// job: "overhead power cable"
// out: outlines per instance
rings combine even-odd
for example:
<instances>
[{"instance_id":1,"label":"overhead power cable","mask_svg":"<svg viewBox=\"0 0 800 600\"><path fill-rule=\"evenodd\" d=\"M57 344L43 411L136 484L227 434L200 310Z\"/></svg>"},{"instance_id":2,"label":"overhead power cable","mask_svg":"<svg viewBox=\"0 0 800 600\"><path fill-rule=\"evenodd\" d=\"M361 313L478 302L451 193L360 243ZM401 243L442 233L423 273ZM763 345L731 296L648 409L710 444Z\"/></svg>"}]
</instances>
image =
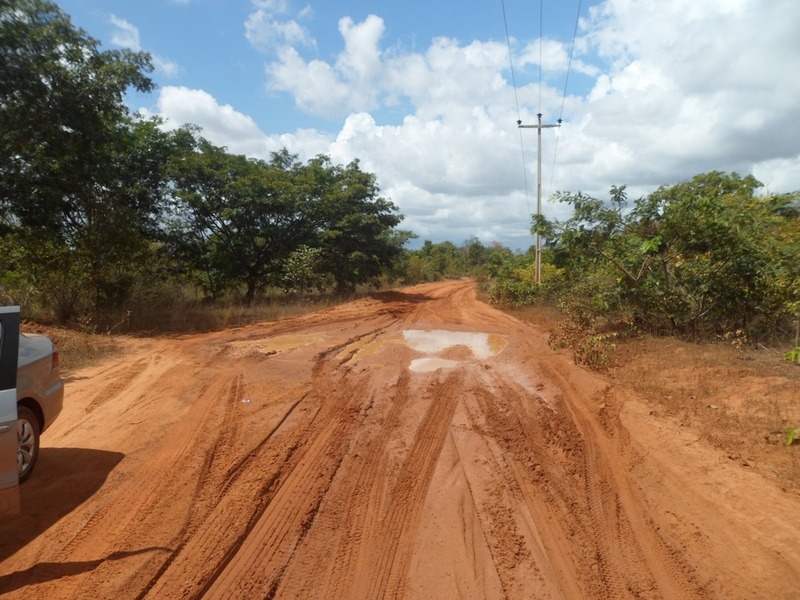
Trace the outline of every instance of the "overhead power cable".
<instances>
[{"instance_id":1,"label":"overhead power cable","mask_svg":"<svg viewBox=\"0 0 800 600\"><path fill-rule=\"evenodd\" d=\"M522 125L521 113L513 64L513 60L505 1L501 0L504 22L517 114L518 118L517 122L520 133L520 140L526 196L530 213L530 207L524 145L524 139L521 132L523 128L537 128L538 149L537 154L538 163L537 178L537 217L541 212L541 129L546 128L555 128L559 129L563 121L563 115L575 45L579 23L582 1L578 1L578 7L571 45L559 116L555 124L542 124L543 57L544 21L543 0L540 0L539 21L539 80L537 125ZM538 284L541 280L541 265L540 235L536 235L536 278ZM552 187L555 174L559 137L557 132L554 149L549 196L552 191Z\"/></svg>"},{"instance_id":2,"label":"overhead power cable","mask_svg":"<svg viewBox=\"0 0 800 600\"><path fill-rule=\"evenodd\" d=\"M575 42L579 25L582 4L582 0L578 0L578 6L568 60L568 64L562 96L562 100L561 105L558 122L562 123L565 103L569 79L575 46ZM555 178L555 172L557 157L559 138L560 140L560 131L557 131L554 148L553 163L551 174L549 196L552 192L553 182Z\"/></svg>"},{"instance_id":3,"label":"overhead power cable","mask_svg":"<svg viewBox=\"0 0 800 600\"><path fill-rule=\"evenodd\" d=\"M508 23L504 0L501 0L502 9L509 57L509 61L515 100L518 122L521 122L521 115L513 62L513 58L508 27ZM530 204L528 183L527 174L527 167L525 159L524 140L521 129L519 132L524 181L525 187L525 195L528 206L528 212L530 212Z\"/></svg>"},{"instance_id":4,"label":"overhead power cable","mask_svg":"<svg viewBox=\"0 0 800 600\"><path fill-rule=\"evenodd\" d=\"M575 45L579 23L581 8L582 4L582 0L579 0L578 5L578 9L575 22L572 41L569 54L568 65L562 96L561 110L558 118L563 118L563 113L569 78Z\"/></svg>"}]
</instances>

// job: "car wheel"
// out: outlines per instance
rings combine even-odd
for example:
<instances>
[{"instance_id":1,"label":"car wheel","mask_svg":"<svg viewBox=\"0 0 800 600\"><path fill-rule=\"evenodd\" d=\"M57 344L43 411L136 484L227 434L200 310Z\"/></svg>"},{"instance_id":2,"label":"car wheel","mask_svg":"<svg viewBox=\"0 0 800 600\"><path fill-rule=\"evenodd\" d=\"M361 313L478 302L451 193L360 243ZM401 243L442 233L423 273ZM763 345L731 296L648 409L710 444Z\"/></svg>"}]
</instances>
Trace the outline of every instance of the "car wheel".
<instances>
[{"instance_id":1,"label":"car wheel","mask_svg":"<svg viewBox=\"0 0 800 600\"><path fill-rule=\"evenodd\" d=\"M17 455L18 477L20 483L24 482L31 474L33 470L39 454L40 432L40 426L38 420L33 412L28 408L21 405L18 409L18 451Z\"/></svg>"}]
</instances>

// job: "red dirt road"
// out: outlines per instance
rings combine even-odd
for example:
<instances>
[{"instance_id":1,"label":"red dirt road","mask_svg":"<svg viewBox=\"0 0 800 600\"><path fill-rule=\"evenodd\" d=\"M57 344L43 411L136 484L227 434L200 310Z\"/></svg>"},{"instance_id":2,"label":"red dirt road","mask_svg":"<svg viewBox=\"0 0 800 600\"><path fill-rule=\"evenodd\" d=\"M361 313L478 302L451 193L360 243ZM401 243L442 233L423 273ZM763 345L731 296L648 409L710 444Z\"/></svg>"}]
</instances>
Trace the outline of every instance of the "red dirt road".
<instances>
[{"instance_id":1,"label":"red dirt road","mask_svg":"<svg viewBox=\"0 0 800 600\"><path fill-rule=\"evenodd\" d=\"M754 472L720 458L718 451L672 421L654 416L644 402L549 350L545 334L476 300L473 282L461 281L404 288L296 319L177 339L128 340L126 355L74 374L68 382L65 412L46 434L36 475L20 489L25 514L0 524L0 591L4 598L90 599L257 598L359 599L364 598L590 598L701 599L797 598L800 593L800 498Z\"/></svg>"}]
</instances>

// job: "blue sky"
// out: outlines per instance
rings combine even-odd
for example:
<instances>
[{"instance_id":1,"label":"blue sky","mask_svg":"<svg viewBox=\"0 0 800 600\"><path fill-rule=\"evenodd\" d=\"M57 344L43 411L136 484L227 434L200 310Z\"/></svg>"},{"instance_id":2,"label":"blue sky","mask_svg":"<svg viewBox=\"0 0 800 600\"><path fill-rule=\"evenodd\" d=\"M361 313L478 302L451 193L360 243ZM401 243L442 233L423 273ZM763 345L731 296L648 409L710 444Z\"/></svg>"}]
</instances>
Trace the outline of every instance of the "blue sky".
<instances>
[{"instance_id":1,"label":"blue sky","mask_svg":"<svg viewBox=\"0 0 800 600\"><path fill-rule=\"evenodd\" d=\"M712 169L754 174L771 193L800 190L800 11L794 0L554 0L504 0L512 55L509 59L502 0L458 0L383 2L364 0L61 0L56 3L105 48L127 47L152 53L156 69L152 76L160 88L150 95L128 97L132 109L165 118L170 127L190 122L202 127L205 138L234 152L263 158L284 146L304 160L323 153L342 164L358 158L363 168L376 174L384 196L394 201L406 217L401 227L416 232L422 240L463 242L471 236L523 250L533 242L528 231L536 191L536 131L516 129L517 118L531 124L540 109L546 123L563 116L563 128L543 131L543 213L563 219L563 206L545 201L555 190L582 191L605 198L610 185L627 185L632 198ZM578 15L578 29L565 93L567 70Z\"/></svg>"}]
</instances>

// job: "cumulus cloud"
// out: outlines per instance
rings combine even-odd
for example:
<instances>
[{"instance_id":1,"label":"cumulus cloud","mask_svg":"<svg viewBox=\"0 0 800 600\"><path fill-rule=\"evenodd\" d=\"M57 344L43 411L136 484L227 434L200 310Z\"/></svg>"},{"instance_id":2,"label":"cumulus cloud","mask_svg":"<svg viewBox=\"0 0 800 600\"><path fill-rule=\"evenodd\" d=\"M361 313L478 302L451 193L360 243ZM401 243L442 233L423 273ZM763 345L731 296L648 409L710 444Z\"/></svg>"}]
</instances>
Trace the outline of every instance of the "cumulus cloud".
<instances>
[{"instance_id":1,"label":"cumulus cloud","mask_svg":"<svg viewBox=\"0 0 800 600\"><path fill-rule=\"evenodd\" d=\"M116 45L137 52L142 51L139 29L128 21L111 14L110 21L114 28L111 35L111 42ZM173 61L151 53L153 65L156 71L168 77L174 77L180 72L180 68L178 64Z\"/></svg>"},{"instance_id":2,"label":"cumulus cloud","mask_svg":"<svg viewBox=\"0 0 800 600\"><path fill-rule=\"evenodd\" d=\"M112 33L111 40L115 45L135 51L141 51L140 36L139 29L127 21L111 14L110 21L115 28Z\"/></svg>"},{"instance_id":3,"label":"cumulus cloud","mask_svg":"<svg viewBox=\"0 0 800 600\"><path fill-rule=\"evenodd\" d=\"M315 44L315 40L308 30L295 19L285 18L290 12L290 6L288 0L252 0L255 10L250 14L245 22L245 38L255 48L264 52L276 51L284 47L307 46L312 48ZM313 9L307 5L297 15L299 19L307 19L313 16Z\"/></svg>"},{"instance_id":4,"label":"cumulus cloud","mask_svg":"<svg viewBox=\"0 0 800 600\"><path fill-rule=\"evenodd\" d=\"M270 78L268 86L272 91L287 92L292 94L298 107L310 113L328 117L340 116L351 110L370 110L378 107L379 82L383 68L379 43L384 31L383 19L370 15L363 23L356 24L348 17L339 20L339 30L346 46L333 65L317 59L306 61L294 47L288 45L278 50L278 60L266 67Z\"/></svg>"},{"instance_id":5,"label":"cumulus cloud","mask_svg":"<svg viewBox=\"0 0 800 600\"><path fill-rule=\"evenodd\" d=\"M268 50L286 45L290 46L299 45L313 45L313 39L307 30L295 20L281 21L275 18L269 10L261 9L250 14L245 24L245 36L249 43L260 50Z\"/></svg>"},{"instance_id":6,"label":"cumulus cloud","mask_svg":"<svg viewBox=\"0 0 800 600\"><path fill-rule=\"evenodd\" d=\"M188 124L193 124L201 127L201 135L216 145L226 147L231 153L262 157L268 154L266 137L252 118L239 112L229 105L219 103L209 94L202 90L176 86L168 86L161 89L158 101L158 112L167 122L168 127L175 128Z\"/></svg>"},{"instance_id":7,"label":"cumulus cloud","mask_svg":"<svg viewBox=\"0 0 800 600\"><path fill-rule=\"evenodd\" d=\"M581 133L583 139L599 147L589 165L575 165L580 169L616 175L617 181L632 180L647 183L667 183L709 169L753 171L755 165L781 159L797 160L800 131L800 105L794 99L800 95L800 79L786 76L784 65L798 63L800 52L795 33L800 19L791 2L784 0L766 4L747 0L696 2L681 0L665 4L654 0L609 0L593 8L583 25L588 47L596 51L605 68L592 91L577 109L591 120ZM600 154L600 146L612 148L612 139L621 159L616 161Z\"/></svg>"}]
</instances>

